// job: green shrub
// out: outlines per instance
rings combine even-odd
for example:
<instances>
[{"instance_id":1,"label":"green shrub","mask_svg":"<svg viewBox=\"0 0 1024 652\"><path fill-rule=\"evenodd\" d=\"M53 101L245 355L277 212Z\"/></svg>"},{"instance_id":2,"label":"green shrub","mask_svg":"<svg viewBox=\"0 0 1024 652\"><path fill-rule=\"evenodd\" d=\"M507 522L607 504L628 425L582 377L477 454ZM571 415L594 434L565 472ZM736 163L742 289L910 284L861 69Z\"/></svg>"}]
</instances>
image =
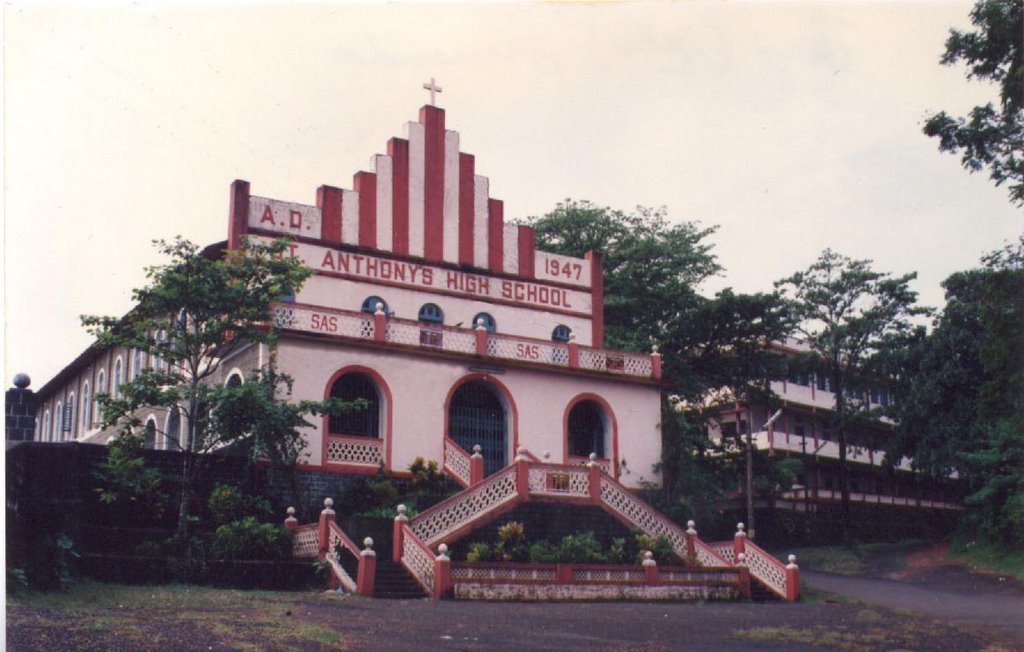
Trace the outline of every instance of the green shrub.
<instances>
[{"instance_id":1,"label":"green shrub","mask_svg":"<svg viewBox=\"0 0 1024 652\"><path fill-rule=\"evenodd\" d=\"M219 526L214 535L211 550L212 558L217 559L274 560L290 558L292 550L292 531L282 526L259 523L253 516Z\"/></svg>"},{"instance_id":2,"label":"green shrub","mask_svg":"<svg viewBox=\"0 0 1024 652\"><path fill-rule=\"evenodd\" d=\"M138 557L156 558L166 556L167 552L167 547L164 542L150 540L146 540L136 545L132 550L132 555Z\"/></svg>"},{"instance_id":3,"label":"green shrub","mask_svg":"<svg viewBox=\"0 0 1024 652\"><path fill-rule=\"evenodd\" d=\"M498 528L498 542L495 547L495 558L500 561L524 561L527 557L527 551L524 526L521 522L511 521Z\"/></svg>"},{"instance_id":4,"label":"green shrub","mask_svg":"<svg viewBox=\"0 0 1024 652\"><path fill-rule=\"evenodd\" d=\"M557 553L557 561L563 563L606 563L608 559L607 555L603 552L601 544L592 532L587 532L582 534L568 535L563 538Z\"/></svg>"},{"instance_id":5,"label":"green shrub","mask_svg":"<svg viewBox=\"0 0 1024 652\"><path fill-rule=\"evenodd\" d=\"M482 542L474 542L469 545L467 556L467 561L472 562L477 562L494 561L494 552L489 544Z\"/></svg>"},{"instance_id":6,"label":"green shrub","mask_svg":"<svg viewBox=\"0 0 1024 652\"><path fill-rule=\"evenodd\" d=\"M554 563L558 561L558 549L550 542L546 540L542 540L529 545L528 552L529 561L535 563Z\"/></svg>"},{"instance_id":7,"label":"green shrub","mask_svg":"<svg viewBox=\"0 0 1024 652\"><path fill-rule=\"evenodd\" d=\"M220 525L250 517L266 519L272 516L272 510L269 502L263 497L243 495L239 488L231 485L219 484L212 489L208 502L208 506L215 523Z\"/></svg>"},{"instance_id":8,"label":"green shrub","mask_svg":"<svg viewBox=\"0 0 1024 652\"><path fill-rule=\"evenodd\" d=\"M678 565L684 562L676 555L673 547L669 540L664 536L655 537L641 532L634 532L634 543L636 550L634 557L634 563L642 563L646 551L651 551L656 562L662 565Z\"/></svg>"}]
</instances>

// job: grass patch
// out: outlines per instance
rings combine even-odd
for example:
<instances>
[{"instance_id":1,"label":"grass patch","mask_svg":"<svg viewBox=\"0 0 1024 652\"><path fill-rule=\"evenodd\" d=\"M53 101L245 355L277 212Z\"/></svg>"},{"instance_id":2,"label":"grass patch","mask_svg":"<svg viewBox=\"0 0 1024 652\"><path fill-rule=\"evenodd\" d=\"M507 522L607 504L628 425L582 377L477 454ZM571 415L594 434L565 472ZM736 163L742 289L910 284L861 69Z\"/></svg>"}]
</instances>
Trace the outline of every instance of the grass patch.
<instances>
[{"instance_id":1,"label":"grass patch","mask_svg":"<svg viewBox=\"0 0 1024 652\"><path fill-rule=\"evenodd\" d=\"M878 560L883 557L890 559L906 557L912 549L923 544L922 540L907 540L897 543L855 544L851 546L829 546L809 548L800 548L788 551L796 555L798 564L802 569L847 576L861 576L869 574L877 570ZM784 559L785 555L778 558Z\"/></svg>"},{"instance_id":2,"label":"grass patch","mask_svg":"<svg viewBox=\"0 0 1024 652\"><path fill-rule=\"evenodd\" d=\"M1024 551L1018 550L1011 550L995 544L972 540L953 540L946 554L950 557L964 562L976 569L1013 576L1020 581L1024 581Z\"/></svg>"},{"instance_id":3,"label":"grass patch","mask_svg":"<svg viewBox=\"0 0 1024 652\"><path fill-rule=\"evenodd\" d=\"M142 646L148 641L160 640L162 632L176 629L193 632L238 650L257 650L269 648L298 649L338 648L344 642L341 632L303 618L309 614L299 603L310 600L311 594L264 591L247 591L180 585L152 586L130 586L89 582L72 585L68 590L51 593L28 591L8 598L8 620L27 624L39 628L62 628L87 640L91 637L116 632L121 639Z\"/></svg>"}]
</instances>

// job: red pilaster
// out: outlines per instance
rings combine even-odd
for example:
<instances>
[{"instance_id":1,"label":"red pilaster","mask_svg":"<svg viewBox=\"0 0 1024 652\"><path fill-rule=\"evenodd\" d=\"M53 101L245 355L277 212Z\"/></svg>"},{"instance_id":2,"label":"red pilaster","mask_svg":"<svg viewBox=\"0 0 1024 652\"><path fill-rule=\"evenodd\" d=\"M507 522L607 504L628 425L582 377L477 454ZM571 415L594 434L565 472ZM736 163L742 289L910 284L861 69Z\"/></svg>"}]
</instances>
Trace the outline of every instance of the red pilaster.
<instances>
[{"instance_id":1,"label":"red pilaster","mask_svg":"<svg viewBox=\"0 0 1024 652\"><path fill-rule=\"evenodd\" d=\"M459 153L459 172L460 176L459 185L459 263L463 265L472 265L474 261L474 229L475 191L475 157L469 154Z\"/></svg>"},{"instance_id":2,"label":"red pilaster","mask_svg":"<svg viewBox=\"0 0 1024 652\"><path fill-rule=\"evenodd\" d=\"M534 229L530 227L522 225L518 227L518 238L519 276L527 278L535 278L535 236Z\"/></svg>"},{"instance_id":3,"label":"red pilaster","mask_svg":"<svg viewBox=\"0 0 1024 652\"><path fill-rule=\"evenodd\" d=\"M382 309L374 311L374 341L382 342L386 340L386 315Z\"/></svg>"},{"instance_id":4,"label":"red pilaster","mask_svg":"<svg viewBox=\"0 0 1024 652\"><path fill-rule=\"evenodd\" d=\"M484 480L484 462L483 457L480 453L474 452L470 459L470 487L475 486Z\"/></svg>"},{"instance_id":5,"label":"red pilaster","mask_svg":"<svg viewBox=\"0 0 1024 652\"><path fill-rule=\"evenodd\" d=\"M452 585L451 578L451 569L450 560L445 554L440 554L435 558L434 565L434 593L431 598L435 600L447 596Z\"/></svg>"},{"instance_id":6,"label":"red pilaster","mask_svg":"<svg viewBox=\"0 0 1024 652\"><path fill-rule=\"evenodd\" d=\"M555 580L556 584L573 584L572 571L572 564L556 563Z\"/></svg>"},{"instance_id":7,"label":"red pilaster","mask_svg":"<svg viewBox=\"0 0 1024 652\"><path fill-rule=\"evenodd\" d=\"M364 549L360 554L357 572L357 593L363 596L372 597L374 592L376 565L376 555L374 551L370 549Z\"/></svg>"},{"instance_id":8,"label":"red pilaster","mask_svg":"<svg viewBox=\"0 0 1024 652\"><path fill-rule=\"evenodd\" d=\"M342 189L327 185L321 185L317 190L317 207L321 209L322 215L322 238L326 243L336 245L341 243L341 223Z\"/></svg>"},{"instance_id":9,"label":"red pilaster","mask_svg":"<svg viewBox=\"0 0 1024 652\"><path fill-rule=\"evenodd\" d=\"M743 597L748 599L752 596L751 587L751 582L749 568L746 566L737 566L738 574L738 579L740 592Z\"/></svg>"},{"instance_id":10,"label":"red pilaster","mask_svg":"<svg viewBox=\"0 0 1024 652\"><path fill-rule=\"evenodd\" d=\"M795 559L791 557L789 562L786 566L786 599L793 602L799 598L800 586L800 578L799 569L795 562Z\"/></svg>"},{"instance_id":11,"label":"red pilaster","mask_svg":"<svg viewBox=\"0 0 1024 652\"><path fill-rule=\"evenodd\" d=\"M567 345L568 349L568 361L569 367L574 369L579 367L579 346L575 339L574 335L570 333L570 338Z\"/></svg>"},{"instance_id":12,"label":"red pilaster","mask_svg":"<svg viewBox=\"0 0 1024 652\"><path fill-rule=\"evenodd\" d=\"M646 559L643 566L645 577L645 583L648 585L656 585L660 583L659 572L657 564L652 562L655 560L648 560L653 563L648 564Z\"/></svg>"},{"instance_id":13,"label":"red pilaster","mask_svg":"<svg viewBox=\"0 0 1024 652\"><path fill-rule=\"evenodd\" d=\"M244 180L234 180L231 185L229 204L228 249L240 249L242 237L247 232L250 189L250 183Z\"/></svg>"},{"instance_id":14,"label":"red pilaster","mask_svg":"<svg viewBox=\"0 0 1024 652\"><path fill-rule=\"evenodd\" d=\"M596 348L603 348L604 343L603 282L603 259L601 253L596 251L587 251L584 258L590 262L591 270L592 320L592 346Z\"/></svg>"},{"instance_id":15,"label":"red pilaster","mask_svg":"<svg viewBox=\"0 0 1024 652\"><path fill-rule=\"evenodd\" d=\"M476 354L482 356L487 355L488 349L488 330L483 325L475 325L474 327L476 339Z\"/></svg>"},{"instance_id":16,"label":"red pilaster","mask_svg":"<svg viewBox=\"0 0 1024 652\"><path fill-rule=\"evenodd\" d=\"M734 554L736 559L739 560L739 555L745 553L745 545L746 535L742 528L742 524L739 524L738 529L734 536Z\"/></svg>"},{"instance_id":17,"label":"red pilaster","mask_svg":"<svg viewBox=\"0 0 1024 652\"><path fill-rule=\"evenodd\" d=\"M496 273L503 273L503 201L488 198L488 266L490 271Z\"/></svg>"},{"instance_id":18,"label":"red pilaster","mask_svg":"<svg viewBox=\"0 0 1024 652\"><path fill-rule=\"evenodd\" d=\"M445 115L443 110L433 106L423 106L420 111L420 123L424 125L425 140L424 189L424 256L429 260L440 261L443 257L444 230L443 225L445 143Z\"/></svg>"},{"instance_id":19,"label":"red pilaster","mask_svg":"<svg viewBox=\"0 0 1024 652\"><path fill-rule=\"evenodd\" d=\"M394 518L393 527L392 552L392 561L397 564L401 560L404 542L404 536L403 527L408 521L408 517L401 513Z\"/></svg>"},{"instance_id":20,"label":"red pilaster","mask_svg":"<svg viewBox=\"0 0 1024 652\"><path fill-rule=\"evenodd\" d=\"M662 356L656 349L651 353L652 375L654 379L661 379L662 375Z\"/></svg>"},{"instance_id":21,"label":"red pilaster","mask_svg":"<svg viewBox=\"0 0 1024 652\"><path fill-rule=\"evenodd\" d=\"M359 193L359 229L358 244L363 247L375 248L377 244L376 211L376 173L361 171L355 174L353 180L353 189Z\"/></svg>"},{"instance_id":22,"label":"red pilaster","mask_svg":"<svg viewBox=\"0 0 1024 652\"><path fill-rule=\"evenodd\" d=\"M528 499L529 495L528 470L528 462L524 461L516 461L516 487L518 495L524 499Z\"/></svg>"},{"instance_id":23,"label":"red pilaster","mask_svg":"<svg viewBox=\"0 0 1024 652\"><path fill-rule=\"evenodd\" d=\"M588 463L588 487L590 499L593 504L601 504L601 469L596 463Z\"/></svg>"},{"instance_id":24,"label":"red pilaster","mask_svg":"<svg viewBox=\"0 0 1024 652\"><path fill-rule=\"evenodd\" d=\"M392 226L393 232L392 251L398 255L407 255L409 250L408 192L409 147L406 139L392 138L388 143L387 151L392 160Z\"/></svg>"},{"instance_id":25,"label":"red pilaster","mask_svg":"<svg viewBox=\"0 0 1024 652\"><path fill-rule=\"evenodd\" d=\"M325 509L321 511L318 529L319 557L323 559L329 550L330 532L330 524L335 521L335 513L331 508L332 501L328 505L329 498L325 502Z\"/></svg>"}]
</instances>

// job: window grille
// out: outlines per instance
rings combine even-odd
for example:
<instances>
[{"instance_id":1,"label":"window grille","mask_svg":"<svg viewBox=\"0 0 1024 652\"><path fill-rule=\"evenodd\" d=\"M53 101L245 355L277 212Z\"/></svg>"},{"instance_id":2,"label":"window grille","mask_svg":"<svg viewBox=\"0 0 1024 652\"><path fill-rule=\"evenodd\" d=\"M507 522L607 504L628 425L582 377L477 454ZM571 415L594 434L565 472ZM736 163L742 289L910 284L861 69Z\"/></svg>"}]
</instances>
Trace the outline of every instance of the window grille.
<instances>
[{"instance_id":1,"label":"window grille","mask_svg":"<svg viewBox=\"0 0 1024 652\"><path fill-rule=\"evenodd\" d=\"M552 341L567 342L570 340L571 330L567 325L559 324L553 329L551 337Z\"/></svg>"},{"instance_id":2,"label":"window grille","mask_svg":"<svg viewBox=\"0 0 1024 652\"><path fill-rule=\"evenodd\" d=\"M421 321L441 324L444 320L443 312L440 307L433 303L426 303L419 309L418 318Z\"/></svg>"},{"instance_id":3,"label":"window grille","mask_svg":"<svg viewBox=\"0 0 1024 652\"><path fill-rule=\"evenodd\" d=\"M606 431L604 410L599 404L591 400L585 400L578 403L570 410L568 422L569 452L571 456L585 457L595 452L598 458L607 458L606 449Z\"/></svg>"},{"instance_id":4,"label":"window grille","mask_svg":"<svg viewBox=\"0 0 1024 652\"><path fill-rule=\"evenodd\" d=\"M331 389L330 397L350 401L361 399L367 402L365 408L352 409L339 414L329 416L329 434L372 437L379 438L380 410L380 401L378 389L374 381L364 374L358 373L348 373L337 379Z\"/></svg>"}]
</instances>

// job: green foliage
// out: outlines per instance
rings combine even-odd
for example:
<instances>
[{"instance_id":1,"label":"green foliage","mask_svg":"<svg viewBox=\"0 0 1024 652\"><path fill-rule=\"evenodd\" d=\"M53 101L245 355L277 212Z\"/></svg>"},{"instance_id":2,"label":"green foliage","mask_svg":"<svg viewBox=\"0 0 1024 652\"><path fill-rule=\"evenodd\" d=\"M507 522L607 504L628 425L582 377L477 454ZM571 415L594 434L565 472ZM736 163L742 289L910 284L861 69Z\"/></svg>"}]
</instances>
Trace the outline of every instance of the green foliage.
<instances>
[{"instance_id":1,"label":"green foliage","mask_svg":"<svg viewBox=\"0 0 1024 652\"><path fill-rule=\"evenodd\" d=\"M904 346L913 335L911 318L929 314L929 310L915 305L917 295L908 287L916 272L897 277L872 270L870 260L855 260L826 249L808 269L776 282L776 287L789 302L798 323L796 331L810 348L818 372L827 376L835 397L834 410L828 413L827 424L839 446L839 468L844 534L849 532L849 481L846 460L848 449L848 432L874 419L866 401L850 396L856 390L863 390L875 383L888 381L882 373L885 366L878 361L886 359L890 352Z\"/></svg>"},{"instance_id":2,"label":"green foliage","mask_svg":"<svg viewBox=\"0 0 1024 652\"><path fill-rule=\"evenodd\" d=\"M593 532L587 532L582 534L568 535L563 538L556 554L557 561L561 563L608 563L608 556L604 551L600 542L595 536Z\"/></svg>"},{"instance_id":3,"label":"green foliage","mask_svg":"<svg viewBox=\"0 0 1024 652\"><path fill-rule=\"evenodd\" d=\"M469 545L469 549L467 555L467 561L472 562L482 562L493 561L495 558L494 552L491 546L484 542L474 542Z\"/></svg>"},{"instance_id":4,"label":"green foliage","mask_svg":"<svg viewBox=\"0 0 1024 652\"><path fill-rule=\"evenodd\" d=\"M6 595L17 594L27 589L29 585L25 569L6 566Z\"/></svg>"},{"instance_id":5,"label":"green foliage","mask_svg":"<svg viewBox=\"0 0 1024 652\"><path fill-rule=\"evenodd\" d=\"M418 493L435 495L442 493L447 489L447 479L440 470L437 462L433 460L426 460L418 455L408 468L412 475L412 486Z\"/></svg>"},{"instance_id":6,"label":"green foliage","mask_svg":"<svg viewBox=\"0 0 1024 652\"><path fill-rule=\"evenodd\" d=\"M528 547L528 561L535 563L556 563L558 560L558 548L549 541L545 540L541 540L530 544Z\"/></svg>"},{"instance_id":7,"label":"green foliage","mask_svg":"<svg viewBox=\"0 0 1024 652\"><path fill-rule=\"evenodd\" d=\"M498 541L494 549L495 558L500 561L523 561L527 558L528 552L526 544L524 527L522 523L515 521L511 521L498 528Z\"/></svg>"},{"instance_id":8,"label":"green foliage","mask_svg":"<svg viewBox=\"0 0 1024 652\"><path fill-rule=\"evenodd\" d=\"M1007 420L1000 420L987 428L983 445L977 450L962 454L965 465L975 479L972 485L973 491L964 501L966 522L972 526L984 537L1011 549L1024 550L1024 433Z\"/></svg>"},{"instance_id":9,"label":"green foliage","mask_svg":"<svg viewBox=\"0 0 1024 652\"><path fill-rule=\"evenodd\" d=\"M263 497L243 495L240 489L232 485L217 484L212 490L208 502L209 509L215 523L221 525L250 516L259 519L268 519L273 515L269 501Z\"/></svg>"},{"instance_id":10,"label":"green foliage","mask_svg":"<svg viewBox=\"0 0 1024 652\"><path fill-rule=\"evenodd\" d=\"M671 543L665 536L652 536L638 531L634 531L634 545L636 549L634 557L635 563L640 563L644 560L644 551L651 551L653 555L654 560L663 565L677 565L683 563L681 559L676 555Z\"/></svg>"},{"instance_id":11,"label":"green foliage","mask_svg":"<svg viewBox=\"0 0 1024 652\"><path fill-rule=\"evenodd\" d=\"M929 116L924 127L925 135L939 138L939 150L953 153L960 152L963 167L973 173L988 168L990 177L997 186L1009 181L1010 198L1013 203L1024 206L1024 28L1024 4L1019 0L979 0L970 13L971 21L978 31L968 32L952 29L941 62L944 66L963 62L968 65L967 78L995 82L1000 86L1000 107L996 108L990 103L974 107L967 117L953 117L944 112Z\"/></svg>"},{"instance_id":12,"label":"green foliage","mask_svg":"<svg viewBox=\"0 0 1024 652\"><path fill-rule=\"evenodd\" d=\"M271 524L261 524L253 517L247 517L241 520L230 522L216 529L211 548L211 556L216 559L267 560L276 560L290 558L292 550L292 532L287 527Z\"/></svg>"},{"instance_id":13,"label":"green foliage","mask_svg":"<svg viewBox=\"0 0 1024 652\"><path fill-rule=\"evenodd\" d=\"M147 285L134 291L135 307L124 317L83 316L82 322L97 339L99 346L120 346L141 351L160 363L159 370L147 370L137 378L122 384L120 396L98 395L103 417L101 427L116 430L124 439L143 439L144 425L139 418L140 407L159 408L180 415L178 432L162 432L170 447L183 452L180 485L178 541L189 541L189 509L193 483L201 468L201 454L229 446L258 459L282 466L294 465L306 444L300 429L310 425L305 416L339 411L345 405L337 400L289 402L292 380L276 371L273 354L267 367L253 371L246 383L232 387L221 382L222 360L254 343L273 346L276 339L271 303L298 290L312 272L299 259L288 256L285 239L266 244L247 242L238 250L206 251L180 237L172 242L156 241L159 251L169 258L167 263L146 269Z\"/></svg>"},{"instance_id":14,"label":"green foliage","mask_svg":"<svg viewBox=\"0 0 1024 652\"><path fill-rule=\"evenodd\" d=\"M160 490L162 475L159 470L147 467L141 453L142 441L134 435L113 440L108 447L107 456L93 471L93 475L99 482L99 486L95 489L102 504L114 506L122 521L137 523L146 518L159 519L167 507L168 496Z\"/></svg>"}]
</instances>

